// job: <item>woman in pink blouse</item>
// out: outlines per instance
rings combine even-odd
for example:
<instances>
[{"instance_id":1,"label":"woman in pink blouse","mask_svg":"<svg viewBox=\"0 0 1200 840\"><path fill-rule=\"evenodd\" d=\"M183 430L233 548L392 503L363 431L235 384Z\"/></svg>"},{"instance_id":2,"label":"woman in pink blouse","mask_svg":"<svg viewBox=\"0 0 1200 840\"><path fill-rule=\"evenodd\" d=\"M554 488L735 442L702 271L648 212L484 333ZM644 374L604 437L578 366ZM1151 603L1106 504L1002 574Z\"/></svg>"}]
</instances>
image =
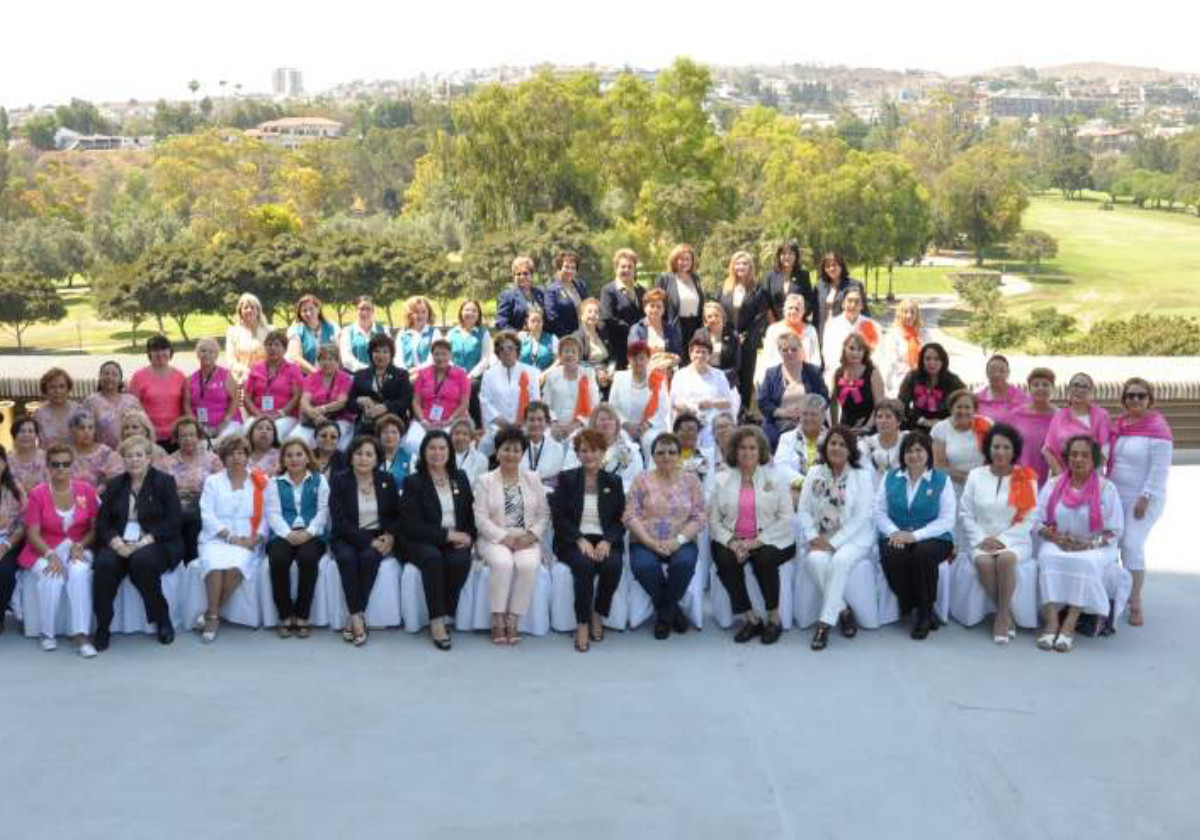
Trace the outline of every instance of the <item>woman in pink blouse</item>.
<instances>
[{"instance_id":1,"label":"woman in pink blouse","mask_svg":"<svg viewBox=\"0 0 1200 840\"><path fill-rule=\"evenodd\" d=\"M327 420L337 423L341 440L340 450L345 451L352 437L354 412L346 407L353 380L350 375L340 368L340 352L336 343L321 344L317 351L317 368L303 380L300 405L300 424L293 433L293 437L301 438L312 448L315 444L315 429Z\"/></svg>"},{"instance_id":2,"label":"woman in pink blouse","mask_svg":"<svg viewBox=\"0 0 1200 840\"><path fill-rule=\"evenodd\" d=\"M1081 435L1089 437L1099 445L1104 459L1108 457L1112 437L1111 420L1108 411L1092 402L1094 382L1088 374L1080 372L1073 375L1069 381L1067 393L1068 404L1054 414L1047 430L1043 452L1051 474L1055 476L1065 472L1063 451L1068 441L1074 436Z\"/></svg>"},{"instance_id":3,"label":"woman in pink blouse","mask_svg":"<svg viewBox=\"0 0 1200 840\"><path fill-rule=\"evenodd\" d=\"M85 399L83 406L93 414L96 427L96 439L111 449L115 448L119 442L120 421L125 412L134 409L140 410L141 406L136 397L124 390L123 370L118 362L109 360L103 363L99 370L97 390Z\"/></svg>"},{"instance_id":4,"label":"woman in pink blouse","mask_svg":"<svg viewBox=\"0 0 1200 840\"><path fill-rule=\"evenodd\" d=\"M626 525L632 536L630 558L632 573L652 600L656 611L654 634L657 639L667 639L673 629L678 633L686 632L687 622L678 605L692 580L698 556L697 536L704 527L706 512L702 487L696 475L680 469L681 442L675 434L667 432L659 435L652 445L653 470L641 473L633 480L625 515Z\"/></svg>"},{"instance_id":5,"label":"woman in pink blouse","mask_svg":"<svg viewBox=\"0 0 1200 840\"><path fill-rule=\"evenodd\" d=\"M421 369L413 383L414 397L412 407L414 421L409 428L404 446L413 454L418 452L426 431L436 429L448 431L456 421L467 415L469 409L471 388L470 380L465 370L451 363L452 355L451 344L447 339L439 338L433 341L431 347L432 365Z\"/></svg>"},{"instance_id":6,"label":"woman in pink blouse","mask_svg":"<svg viewBox=\"0 0 1200 840\"><path fill-rule=\"evenodd\" d=\"M39 426L32 416L22 416L14 421L12 432L14 448L9 457L9 468L17 482L26 494L39 484L45 482L48 478L45 463L45 454L39 443Z\"/></svg>"},{"instance_id":7,"label":"woman in pink blouse","mask_svg":"<svg viewBox=\"0 0 1200 840\"><path fill-rule=\"evenodd\" d=\"M1027 385L1032 401L1010 412L1007 422L1021 433L1023 443L1018 464L1034 469L1037 474L1039 487L1046 482L1049 470L1043 451L1046 436L1051 422L1056 412L1055 406L1051 402L1055 388L1055 374L1050 368L1036 367L1027 376Z\"/></svg>"},{"instance_id":8,"label":"woman in pink blouse","mask_svg":"<svg viewBox=\"0 0 1200 840\"><path fill-rule=\"evenodd\" d=\"M154 427L154 439L160 446L169 444L172 426L184 412L187 378L182 372L170 365L174 348L164 335L156 335L147 340L146 348L150 364L136 371L131 379L130 390L139 401Z\"/></svg>"},{"instance_id":9,"label":"woman in pink blouse","mask_svg":"<svg viewBox=\"0 0 1200 840\"><path fill-rule=\"evenodd\" d=\"M190 376L185 394L185 413L195 417L201 425L206 436L214 441L229 434L241 431L242 416L238 406L238 383L229 370L217 364L220 354L219 344L212 338L203 338L196 343L196 353L200 367Z\"/></svg>"},{"instance_id":10,"label":"woman in pink blouse","mask_svg":"<svg viewBox=\"0 0 1200 840\"><path fill-rule=\"evenodd\" d=\"M299 366L286 360L287 337L282 331L274 330L263 340L267 358L252 365L245 387L243 405L248 415L245 431L248 435L251 427L259 418L269 418L274 422L277 436L281 440L287 437L297 425L301 390L304 378Z\"/></svg>"},{"instance_id":11,"label":"woman in pink blouse","mask_svg":"<svg viewBox=\"0 0 1200 840\"><path fill-rule=\"evenodd\" d=\"M976 392L979 405L978 413L994 422L1002 420L1006 422L1010 413L1030 402L1031 398L1027 393L1009 383L1010 367L1006 357L996 353L986 362L986 373L988 384Z\"/></svg>"},{"instance_id":12,"label":"woman in pink blouse","mask_svg":"<svg viewBox=\"0 0 1200 840\"><path fill-rule=\"evenodd\" d=\"M54 367L46 371L42 376L39 383L39 390L45 401L33 414L39 429L43 447L56 443L70 443L71 437L69 425L70 419L80 407L79 403L69 398L73 385L72 377L62 368Z\"/></svg>"},{"instance_id":13,"label":"woman in pink blouse","mask_svg":"<svg viewBox=\"0 0 1200 840\"><path fill-rule=\"evenodd\" d=\"M69 631L84 658L94 657L97 653L88 638L92 620L92 576L90 547L94 538L94 524L100 505L95 489L88 483L70 478L74 455L66 444L53 444L46 450L46 462L50 475L49 481L36 487L30 492L26 514L26 543L17 563L33 575L37 594L36 604L26 605L27 610L37 610L43 651L55 650L59 606L65 591L70 612Z\"/></svg>"}]
</instances>

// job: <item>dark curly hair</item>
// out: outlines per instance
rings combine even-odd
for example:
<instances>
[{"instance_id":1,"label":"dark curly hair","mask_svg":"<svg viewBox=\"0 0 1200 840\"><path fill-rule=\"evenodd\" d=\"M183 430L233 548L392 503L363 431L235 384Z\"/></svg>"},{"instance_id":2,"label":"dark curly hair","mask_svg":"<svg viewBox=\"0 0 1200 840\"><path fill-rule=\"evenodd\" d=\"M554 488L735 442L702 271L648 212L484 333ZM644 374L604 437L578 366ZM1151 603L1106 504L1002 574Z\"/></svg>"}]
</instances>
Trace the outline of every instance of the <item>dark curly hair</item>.
<instances>
[{"instance_id":1,"label":"dark curly hair","mask_svg":"<svg viewBox=\"0 0 1200 840\"><path fill-rule=\"evenodd\" d=\"M992 461L991 454L991 446L995 437L999 436L1008 440L1013 448L1013 464L1020 459L1023 449L1023 438L1019 431L1008 423L998 422L991 426L984 436L982 443L982 452L985 465L991 465Z\"/></svg>"},{"instance_id":2,"label":"dark curly hair","mask_svg":"<svg viewBox=\"0 0 1200 840\"><path fill-rule=\"evenodd\" d=\"M828 464L827 450L830 439L835 435L840 436L848 450L848 462L849 466L856 469L860 468L861 453L858 447L857 436L853 430L845 425L840 424L831 428L820 441L818 446L819 458L819 463Z\"/></svg>"}]
</instances>

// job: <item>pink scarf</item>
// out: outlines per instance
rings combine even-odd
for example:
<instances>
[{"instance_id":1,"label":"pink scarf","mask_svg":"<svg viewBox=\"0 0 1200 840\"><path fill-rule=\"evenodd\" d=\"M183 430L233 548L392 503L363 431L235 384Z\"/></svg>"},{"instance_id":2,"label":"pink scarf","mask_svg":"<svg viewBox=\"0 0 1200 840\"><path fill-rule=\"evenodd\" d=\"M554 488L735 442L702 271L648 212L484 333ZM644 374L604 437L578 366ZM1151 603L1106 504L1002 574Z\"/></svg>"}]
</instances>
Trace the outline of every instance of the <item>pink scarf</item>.
<instances>
[{"instance_id":1,"label":"pink scarf","mask_svg":"<svg viewBox=\"0 0 1200 840\"><path fill-rule=\"evenodd\" d=\"M1086 426L1073 415L1069 406L1063 407L1054 415L1046 434L1045 445L1057 460L1062 460L1062 450L1067 441L1078 434L1088 436L1102 446L1109 445L1112 436L1110 416L1106 410L1092 403L1089 407L1089 422L1090 426Z\"/></svg>"},{"instance_id":2,"label":"pink scarf","mask_svg":"<svg viewBox=\"0 0 1200 840\"><path fill-rule=\"evenodd\" d=\"M1089 528L1091 533L1098 533L1103 530L1103 519L1101 508L1100 478L1097 472L1093 471L1082 488L1077 489L1072 486L1069 473L1064 472L1058 479L1052 491L1047 507L1047 524L1056 528L1056 507L1060 501L1069 508L1076 508L1085 503L1089 506Z\"/></svg>"},{"instance_id":3,"label":"pink scarf","mask_svg":"<svg viewBox=\"0 0 1200 840\"><path fill-rule=\"evenodd\" d=\"M1127 415L1122 415L1116 422L1114 431L1112 435L1112 447L1109 454L1108 470L1111 475L1116 448L1116 441L1123 436L1142 436L1154 439L1173 442L1173 437L1171 429L1165 418L1159 411L1149 411L1139 419L1135 419Z\"/></svg>"}]
</instances>

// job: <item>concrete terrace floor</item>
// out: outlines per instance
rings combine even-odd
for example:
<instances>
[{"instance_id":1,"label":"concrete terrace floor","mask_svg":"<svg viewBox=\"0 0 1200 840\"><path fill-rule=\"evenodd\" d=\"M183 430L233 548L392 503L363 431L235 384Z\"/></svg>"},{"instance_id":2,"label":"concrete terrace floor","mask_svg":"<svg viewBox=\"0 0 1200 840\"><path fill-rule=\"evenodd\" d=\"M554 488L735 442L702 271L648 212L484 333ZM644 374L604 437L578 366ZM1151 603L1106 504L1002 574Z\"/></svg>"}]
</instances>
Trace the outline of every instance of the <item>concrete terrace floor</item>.
<instances>
[{"instance_id":1,"label":"concrete terrace floor","mask_svg":"<svg viewBox=\"0 0 1200 840\"><path fill-rule=\"evenodd\" d=\"M1174 468L1169 511L1152 538L1146 628L1122 627L1113 639L1081 639L1072 655L1039 652L1029 631L1007 649L993 647L985 628L947 627L917 644L896 624L847 642L836 635L822 655L807 650L808 633L793 630L774 648L734 646L729 634L713 628L657 643L647 630L610 636L585 657L574 652L567 636L526 639L515 649L494 649L483 636L459 636L449 655L402 631L376 632L365 650L353 650L325 631L306 642L276 639L270 632L226 629L211 648L186 633L168 650L145 638L117 638L110 653L86 663L64 649L46 655L9 626L0 647L0 840L180 838L528 838L974 838L1190 838L1200 833L1200 569L1186 514L1200 489L1200 465Z\"/></svg>"}]
</instances>

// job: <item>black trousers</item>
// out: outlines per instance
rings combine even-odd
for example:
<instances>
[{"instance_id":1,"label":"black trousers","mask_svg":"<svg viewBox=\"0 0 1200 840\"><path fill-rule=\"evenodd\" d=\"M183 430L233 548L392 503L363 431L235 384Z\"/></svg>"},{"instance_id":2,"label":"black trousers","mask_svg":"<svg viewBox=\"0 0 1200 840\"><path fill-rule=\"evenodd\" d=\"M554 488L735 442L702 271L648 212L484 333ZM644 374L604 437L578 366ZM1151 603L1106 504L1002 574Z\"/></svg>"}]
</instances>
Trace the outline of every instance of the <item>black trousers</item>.
<instances>
[{"instance_id":1,"label":"black trousers","mask_svg":"<svg viewBox=\"0 0 1200 840\"><path fill-rule=\"evenodd\" d=\"M795 545L782 550L774 546L765 544L751 551L744 564L740 564L732 550L718 542L711 541L711 553L719 578L730 598L733 614L740 614L750 611L752 607L745 580L744 567L748 564L752 569L763 595L767 611L779 609L780 585L779 565L795 557Z\"/></svg>"},{"instance_id":2,"label":"black trousers","mask_svg":"<svg viewBox=\"0 0 1200 840\"><path fill-rule=\"evenodd\" d=\"M2 628L5 612L8 608L15 590L17 566L17 558L23 546L23 540L12 546L0 556L0 628Z\"/></svg>"},{"instance_id":3,"label":"black trousers","mask_svg":"<svg viewBox=\"0 0 1200 840\"><path fill-rule=\"evenodd\" d=\"M185 507L182 512L181 521L181 533L184 544L184 564L188 564L198 557L198 541L202 526L199 508L195 507Z\"/></svg>"},{"instance_id":4,"label":"black trousers","mask_svg":"<svg viewBox=\"0 0 1200 840\"><path fill-rule=\"evenodd\" d=\"M342 540L334 540L331 549L338 567L349 613L353 615L365 612L383 557L378 551L371 547L359 549L353 544Z\"/></svg>"},{"instance_id":5,"label":"black trousers","mask_svg":"<svg viewBox=\"0 0 1200 840\"><path fill-rule=\"evenodd\" d=\"M109 630L114 614L114 601L122 581L128 575L143 599L147 620L160 626L170 622L169 607L162 590L161 576L172 567L162 546L154 544L139 549L128 557L122 557L106 545L97 551L93 565L93 606L98 629Z\"/></svg>"},{"instance_id":6,"label":"black trousers","mask_svg":"<svg viewBox=\"0 0 1200 840\"><path fill-rule=\"evenodd\" d=\"M468 412L477 429L483 428L481 409L481 405L479 397L481 385L481 378L471 378L471 392L468 407Z\"/></svg>"},{"instance_id":7,"label":"black trousers","mask_svg":"<svg viewBox=\"0 0 1200 840\"><path fill-rule=\"evenodd\" d=\"M462 588L470 572L472 560L472 550L468 548L456 548L449 545L436 546L428 543L406 541L403 546L404 560L420 569L427 608L431 619L454 617Z\"/></svg>"},{"instance_id":8,"label":"black trousers","mask_svg":"<svg viewBox=\"0 0 1200 840\"><path fill-rule=\"evenodd\" d=\"M758 353L762 343L762 334L751 330L744 338L741 347L737 377L737 388L741 403L740 412L744 414L757 405L754 399L755 391L754 376Z\"/></svg>"},{"instance_id":9,"label":"black trousers","mask_svg":"<svg viewBox=\"0 0 1200 840\"><path fill-rule=\"evenodd\" d=\"M298 546L291 545L286 539L275 537L270 540L266 546L274 602L281 622L294 617L308 621L317 581L320 561L326 550L325 541L313 538ZM291 594L291 580L290 571L293 563L299 568L297 596L293 601Z\"/></svg>"},{"instance_id":10,"label":"black trousers","mask_svg":"<svg viewBox=\"0 0 1200 840\"><path fill-rule=\"evenodd\" d=\"M893 547L884 538L880 543L880 554L883 567L889 586L898 598L901 616L905 615L914 608L921 611L932 609L937 593L940 563L950 558L954 545L946 540L928 539L899 547Z\"/></svg>"},{"instance_id":11,"label":"black trousers","mask_svg":"<svg viewBox=\"0 0 1200 840\"><path fill-rule=\"evenodd\" d=\"M584 556L576 545L565 546L555 551L557 559L568 566L572 571L574 590L574 607L577 624L582 625L590 623L593 611L607 618L623 569L623 544L612 545L609 556L599 563ZM603 537L596 535L583 535L594 546L602 541ZM597 588L596 579L600 582Z\"/></svg>"}]
</instances>

